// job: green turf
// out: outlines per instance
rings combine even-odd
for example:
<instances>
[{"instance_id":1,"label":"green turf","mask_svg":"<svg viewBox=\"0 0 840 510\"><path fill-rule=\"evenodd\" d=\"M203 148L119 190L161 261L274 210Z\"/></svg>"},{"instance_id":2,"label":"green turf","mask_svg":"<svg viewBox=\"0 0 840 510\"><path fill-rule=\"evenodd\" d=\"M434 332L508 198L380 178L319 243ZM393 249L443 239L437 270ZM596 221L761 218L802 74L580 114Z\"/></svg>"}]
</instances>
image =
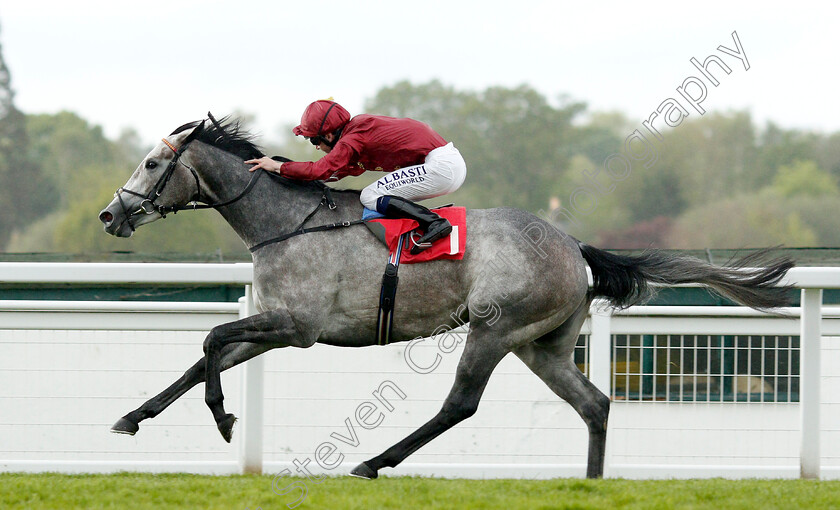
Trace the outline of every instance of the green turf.
<instances>
[{"instance_id":1,"label":"green turf","mask_svg":"<svg viewBox=\"0 0 840 510\"><path fill-rule=\"evenodd\" d=\"M386 478L370 481L347 477L328 478L317 484L306 479L279 477L274 487L280 492L293 483L306 484L308 492L299 509L484 509L488 508L525 509L821 509L840 508L840 481L772 480L679 480L657 481L556 479L552 480L459 480L403 477ZM80 508L149 509L285 509L301 494L298 489L281 496L272 491L272 476L233 476L219 477L181 474L140 474L92 475L28 474L0 473L0 508L55 509Z\"/></svg>"}]
</instances>

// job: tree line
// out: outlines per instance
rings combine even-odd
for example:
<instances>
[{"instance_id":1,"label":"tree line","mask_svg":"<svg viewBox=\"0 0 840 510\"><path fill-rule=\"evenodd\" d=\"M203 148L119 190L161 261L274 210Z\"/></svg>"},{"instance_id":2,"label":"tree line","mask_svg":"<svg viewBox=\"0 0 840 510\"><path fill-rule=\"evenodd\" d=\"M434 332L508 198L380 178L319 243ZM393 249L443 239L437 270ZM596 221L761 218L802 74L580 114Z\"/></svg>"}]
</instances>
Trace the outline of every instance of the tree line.
<instances>
[{"instance_id":1,"label":"tree line","mask_svg":"<svg viewBox=\"0 0 840 510\"><path fill-rule=\"evenodd\" d=\"M516 206L535 212L572 234L591 243L611 248L739 248L784 244L790 246L840 246L840 224L831 213L840 202L840 132L828 134L784 128L773 123L758 127L747 110L707 114L664 132L661 140L639 137L634 121L620 112L588 112L584 103L567 101L554 104L526 85L515 88L492 87L480 92L459 91L438 82L417 85L404 82L380 90L367 105L368 110L396 116L412 116L428 122L459 147L468 164L468 178L462 189L451 197L470 207ZM632 173L616 156L631 151Z\"/></svg>"},{"instance_id":2,"label":"tree line","mask_svg":"<svg viewBox=\"0 0 840 510\"><path fill-rule=\"evenodd\" d=\"M365 112L418 119L429 124L459 148L468 164L468 179L458 192L429 203L453 202L473 208L512 206L532 211L584 241L608 248L741 248L783 244L789 246L840 246L840 222L830 213L840 205L840 131L829 134L785 128L772 123L758 127L748 111L709 113L663 133L663 140L635 141L631 173L615 155L627 150L628 136L635 132L634 122L621 112L590 112L584 103L561 98L553 103L531 87L491 87L478 91L460 90L437 81L421 84L402 82L381 88L366 102ZM215 212L183 213L144 229L129 240L114 239L103 232L97 216L152 146L129 129L116 139L108 139L101 129L73 112L28 115L15 109L10 73L0 54L0 248L8 252L42 252L89 253L115 251L156 252L216 252L244 257L248 251ZM289 125L284 138L263 141L265 152L304 161L320 155L310 145L292 136ZM378 176L372 173L340 181L339 187L361 187ZM251 117L243 113L246 125Z\"/></svg>"}]
</instances>

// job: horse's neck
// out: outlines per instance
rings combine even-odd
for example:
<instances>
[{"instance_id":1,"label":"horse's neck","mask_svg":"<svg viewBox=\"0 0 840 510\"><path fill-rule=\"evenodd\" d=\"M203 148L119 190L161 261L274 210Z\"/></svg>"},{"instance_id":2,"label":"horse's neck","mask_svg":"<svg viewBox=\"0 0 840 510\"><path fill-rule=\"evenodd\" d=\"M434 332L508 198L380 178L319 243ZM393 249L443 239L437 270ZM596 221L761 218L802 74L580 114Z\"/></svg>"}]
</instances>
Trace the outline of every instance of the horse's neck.
<instances>
[{"instance_id":1,"label":"horse's neck","mask_svg":"<svg viewBox=\"0 0 840 510\"><path fill-rule=\"evenodd\" d=\"M336 202L340 202L338 211L330 211L327 206L318 207L323 195L319 190L285 186L275 182L270 175L262 175L254 187L237 201L218 210L248 247L291 231L299 226L310 213L317 210L307 225L353 219L361 216L361 204L347 196L336 196ZM208 189L208 198L211 203L222 203L239 195L256 175L247 171L247 166L231 155L223 158L203 161L201 175Z\"/></svg>"}]
</instances>

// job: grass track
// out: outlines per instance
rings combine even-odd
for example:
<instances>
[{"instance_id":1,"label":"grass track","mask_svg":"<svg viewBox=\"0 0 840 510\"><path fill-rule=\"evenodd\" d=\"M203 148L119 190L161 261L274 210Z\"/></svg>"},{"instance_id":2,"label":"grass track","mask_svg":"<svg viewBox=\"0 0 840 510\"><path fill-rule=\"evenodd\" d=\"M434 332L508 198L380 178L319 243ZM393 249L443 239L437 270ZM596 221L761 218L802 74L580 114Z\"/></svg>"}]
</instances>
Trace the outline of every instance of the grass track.
<instances>
[{"instance_id":1,"label":"grass track","mask_svg":"<svg viewBox=\"0 0 840 510\"><path fill-rule=\"evenodd\" d=\"M657 481L558 479L552 480L462 480L398 477L367 481L349 477L328 478L317 484L303 478L278 478L278 491L296 482L307 485L308 493L300 509L486 509L493 508L516 509L794 509L840 509L840 481L772 480L679 480ZM272 476L208 476L181 474L154 474L77 475L0 473L0 509L65 509L70 508L103 509L284 509L300 495L299 489L282 496L272 492Z\"/></svg>"}]
</instances>

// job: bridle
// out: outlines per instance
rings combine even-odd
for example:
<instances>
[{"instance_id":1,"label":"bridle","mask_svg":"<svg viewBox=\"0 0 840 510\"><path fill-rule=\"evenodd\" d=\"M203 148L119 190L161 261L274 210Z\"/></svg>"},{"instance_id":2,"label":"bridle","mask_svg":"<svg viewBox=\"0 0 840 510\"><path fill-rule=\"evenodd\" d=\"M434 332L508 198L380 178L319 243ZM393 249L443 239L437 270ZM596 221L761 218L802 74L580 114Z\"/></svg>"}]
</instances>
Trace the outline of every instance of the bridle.
<instances>
[{"instance_id":1,"label":"bridle","mask_svg":"<svg viewBox=\"0 0 840 510\"><path fill-rule=\"evenodd\" d=\"M189 145L203 129L204 121L202 121L184 141L182 145L177 148L170 142L162 137L162 142L175 154L164 171L150 191L145 194L122 187L116 191L115 196L119 202L125 217L123 221L127 223L132 231L137 230L130 218L140 214L153 214L157 212L164 219L169 212L174 214L182 210L194 210L224 207L238 201L250 192L264 171L260 169L254 172L248 184L238 195L231 199L220 203L210 204L198 204L201 197L200 179L196 171L192 167L179 160ZM196 185L196 191L192 196L187 204L183 206L175 205L163 205L155 203L172 177L179 163L190 171L194 178ZM143 199L136 210L130 212L122 197L123 192ZM223 136L228 136L215 118L208 112L210 119Z\"/></svg>"},{"instance_id":2,"label":"bridle","mask_svg":"<svg viewBox=\"0 0 840 510\"><path fill-rule=\"evenodd\" d=\"M200 180L194 169L179 160L190 143L203 128L203 121L185 140L181 147L177 148L163 137L162 142L175 154L155 184L147 194L121 187L114 193L124 213L125 219L132 231L137 230L131 219L134 215L143 214L149 215L158 212L164 219L167 214L187 207L167 206L156 203L168 183L172 177L176 168L179 163L190 170L196 182L196 192L190 200L197 207L196 201L200 199ZM123 192L143 199L136 210L130 212L122 196Z\"/></svg>"}]
</instances>

